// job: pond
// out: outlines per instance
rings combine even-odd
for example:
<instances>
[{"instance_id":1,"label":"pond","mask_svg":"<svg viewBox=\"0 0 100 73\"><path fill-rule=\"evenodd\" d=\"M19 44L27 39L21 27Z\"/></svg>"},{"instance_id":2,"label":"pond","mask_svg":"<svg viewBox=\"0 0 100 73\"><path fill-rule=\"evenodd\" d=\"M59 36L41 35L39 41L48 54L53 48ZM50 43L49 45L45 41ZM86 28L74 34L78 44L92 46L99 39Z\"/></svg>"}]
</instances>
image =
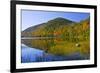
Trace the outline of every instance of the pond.
<instances>
[{"instance_id":1,"label":"pond","mask_svg":"<svg viewBox=\"0 0 100 73\"><path fill-rule=\"evenodd\" d=\"M50 47L54 45L54 41L53 43L52 40L48 40L48 42L46 38L46 40L41 39L43 40L39 39L38 40L36 39L37 40L28 39L24 39L23 41L22 39L21 52L21 62L23 63L38 62L43 62L58 61L62 61L77 60L84 60L89 59L89 56L85 55L86 56L81 55L80 52L75 52L71 54L66 55L62 55L62 53L60 54L58 53L59 49L58 48L57 53L55 53L51 51L52 52L48 52L45 50L43 50L47 48L50 49ZM63 48L62 49L63 51Z\"/></svg>"}]
</instances>

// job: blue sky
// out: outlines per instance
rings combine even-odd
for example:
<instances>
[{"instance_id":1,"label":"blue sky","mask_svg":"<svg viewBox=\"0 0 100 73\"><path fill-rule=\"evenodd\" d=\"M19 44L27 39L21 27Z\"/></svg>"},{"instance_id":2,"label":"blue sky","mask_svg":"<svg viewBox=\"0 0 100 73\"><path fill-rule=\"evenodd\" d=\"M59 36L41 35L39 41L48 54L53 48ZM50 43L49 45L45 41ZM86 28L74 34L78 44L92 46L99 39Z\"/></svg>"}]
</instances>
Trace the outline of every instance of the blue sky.
<instances>
[{"instance_id":1,"label":"blue sky","mask_svg":"<svg viewBox=\"0 0 100 73\"><path fill-rule=\"evenodd\" d=\"M44 11L38 11L26 10L22 10L21 13L21 18L22 30L21 28L22 31L29 27L43 23L55 18L60 17L68 19L76 22L80 22L80 21L85 19L89 17L90 14L88 13L84 13L80 12L82 13L76 12L78 13L74 12L58 12Z\"/></svg>"}]
</instances>

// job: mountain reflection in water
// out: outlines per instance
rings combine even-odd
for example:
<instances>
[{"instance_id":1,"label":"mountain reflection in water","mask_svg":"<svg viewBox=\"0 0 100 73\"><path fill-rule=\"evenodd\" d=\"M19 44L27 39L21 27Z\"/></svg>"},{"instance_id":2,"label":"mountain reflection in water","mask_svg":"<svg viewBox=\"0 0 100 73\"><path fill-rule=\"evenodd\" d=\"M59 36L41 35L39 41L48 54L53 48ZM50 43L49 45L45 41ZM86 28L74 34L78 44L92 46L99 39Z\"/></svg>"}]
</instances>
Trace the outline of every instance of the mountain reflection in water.
<instances>
[{"instance_id":1,"label":"mountain reflection in water","mask_svg":"<svg viewBox=\"0 0 100 73\"><path fill-rule=\"evenodd\" d=\"M83 57L78 53L72 54L74 55L66 56L59 56L46 53L44 51L36 49L37 48L31 48L23 44L22 44L21 48L22 46L21 51L21 62L24 63L37 62L43 62L56 61L63 61L67 60L65 61L70 60L82 60L86 58L84 57Z\"/></svg>"}]
</instances>

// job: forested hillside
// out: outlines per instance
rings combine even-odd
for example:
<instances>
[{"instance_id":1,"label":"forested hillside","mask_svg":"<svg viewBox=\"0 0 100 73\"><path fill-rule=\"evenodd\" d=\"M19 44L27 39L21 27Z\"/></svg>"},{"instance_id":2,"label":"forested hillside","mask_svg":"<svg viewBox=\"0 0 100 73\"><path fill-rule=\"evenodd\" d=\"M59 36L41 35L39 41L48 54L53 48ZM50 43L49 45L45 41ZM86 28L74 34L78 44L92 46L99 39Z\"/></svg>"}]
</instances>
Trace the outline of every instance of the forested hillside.
<instances>
[{"instance_id":1,"label":"forested hillside","mask_svg":"<svg viewBox=\"0 0 100 73\"><path fill-rule=\"evenodd\" d=\"M90 39L90 19L88 18L79 22L78 23L67 19L61 18L58 18L51 20L45 23L40 24L32 27L27 28L26 30L22 31L22 38L25 37L53 37L53 39L44 39L46 40L39 38L42 40L22 40L23 43L31 47L35 47L36 48L45 50L46 52L55 54L60 55L67 55L77 52L81 53L83 55L89 55L90 51L90 44L89 46L90 42L89 43Z\"/></svg>"}]
</instances>

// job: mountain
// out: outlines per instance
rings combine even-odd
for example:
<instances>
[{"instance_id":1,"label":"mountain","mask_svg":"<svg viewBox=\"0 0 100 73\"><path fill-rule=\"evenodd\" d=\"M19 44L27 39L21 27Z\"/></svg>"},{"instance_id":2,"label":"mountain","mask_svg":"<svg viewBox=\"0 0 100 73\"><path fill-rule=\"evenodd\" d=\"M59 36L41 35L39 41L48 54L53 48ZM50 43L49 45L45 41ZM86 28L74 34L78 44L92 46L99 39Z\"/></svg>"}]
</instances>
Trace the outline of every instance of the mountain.
<instances>
[{"instance_id":1,"label":"mountain","mask_svg":"<svg viewBox=\"0 0 100 73\"><path fill-rule=\"evenodd\" d=\"M88 55L89 57L90 51L90 19L88 18L77 23L67 19L61 18L55 18L57 19L53 19L45 23L40 24L35 26L30 27L25 30L21 32L22 38L25 37L33 37L33 39L22 39L21 42L27 46L34 48L40 49L43 50L48 53L58 55L66 55L78 53L82 55Z\"/></svg>"},{"instance_id":2,"label":"mountain","mask_svg":"<svg viewBox=\"0 0 100 73\"><path fill-rule=\"evenodd\" d=\"M22 37L28 37L31 36L29 37L34 36L49 36L52 34L48 34L48 35L45 33L51 33L59 27L70 25L75 23L76 22L63 18L59 17L54 19L53 19L45 23L39 24L35 26L30 27L26 29L23 31L22 32ZM40 31L41 33L39 33ZM41 31L42 31L43 32L41 32Z\"/></svg>"}]
</instances>

